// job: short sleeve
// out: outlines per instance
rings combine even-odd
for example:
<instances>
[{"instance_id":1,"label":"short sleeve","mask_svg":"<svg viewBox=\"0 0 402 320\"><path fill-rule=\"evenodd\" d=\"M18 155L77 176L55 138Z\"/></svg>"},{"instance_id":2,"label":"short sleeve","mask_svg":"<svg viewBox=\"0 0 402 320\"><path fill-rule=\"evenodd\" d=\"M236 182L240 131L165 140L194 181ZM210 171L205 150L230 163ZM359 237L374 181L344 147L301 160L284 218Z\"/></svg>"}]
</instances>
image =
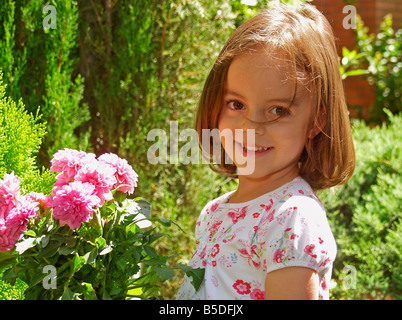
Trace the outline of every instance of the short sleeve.
<instances>
[{"instance_id":1,"label":"short sleeve","mask_svg":"<svg viewBox=\"0 0 402 320\"><path fill-rule=\"evenodd\" d=\"M305 196L294 196L287 199L278 209L269 223L264 241L263 258L267 273L281 268L295 266L307 267L313 269L322 275L332 268L332 264L336 255L336 244L328 223L325 212L321 204L315 199Z\"/></svg>"}]
</instances>

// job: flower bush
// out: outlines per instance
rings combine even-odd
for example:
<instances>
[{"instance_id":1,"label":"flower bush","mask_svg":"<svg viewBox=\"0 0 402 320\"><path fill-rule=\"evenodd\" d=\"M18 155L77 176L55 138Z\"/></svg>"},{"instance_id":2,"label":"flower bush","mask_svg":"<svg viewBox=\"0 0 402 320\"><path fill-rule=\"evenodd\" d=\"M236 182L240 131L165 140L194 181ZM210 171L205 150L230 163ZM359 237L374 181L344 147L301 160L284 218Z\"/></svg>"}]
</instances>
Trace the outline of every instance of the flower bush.
<instances>
[{"instance_id":1,"label":"flower bush","mask_svg":"<svg viewBox=\"0 0 402 320\"><path fill-rule=\"evenodd\" d=\"M12 283L17 277L29 286L25 292L25 299L125 299L129 297L149 298L157 296L157 283L174 275L173 271L166 266L168 258L158 254L151 244L163 235L152 228L153 223L159 223L166 226L170 225L170 221L150 217L150 204L141 198L129 199L137 184L138 176L131 166L123 159L114 154L104 154L97 158L94 154L65 148L57 152L51 161L50 171L58 173L50 195L32 192L25 195L21 194L19 177L13 173L5 174L0 183L0 269L8 268L3 275L3 279Z\"/></svg>"}]
</instances>

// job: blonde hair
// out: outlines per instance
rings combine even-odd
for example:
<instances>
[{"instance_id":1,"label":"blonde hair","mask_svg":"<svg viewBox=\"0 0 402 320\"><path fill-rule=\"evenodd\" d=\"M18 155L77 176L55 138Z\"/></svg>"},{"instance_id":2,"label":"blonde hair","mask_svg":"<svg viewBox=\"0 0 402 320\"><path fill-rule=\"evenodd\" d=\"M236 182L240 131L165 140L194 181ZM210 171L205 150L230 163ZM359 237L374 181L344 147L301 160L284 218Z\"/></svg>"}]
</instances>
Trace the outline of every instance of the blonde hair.
<instances>
[{"instance_id":1,"label":"blonde hair","mask_svg":"<svg viewBox=\"0 0 402 320\"><path fill-rule=\"evenodd\" d=\"M234 58L249 51L264 48L287 57L292 64L296 73L307 77L309 90L313 91L313 116L310 123L310 129L316 127L320 128L320 132L315 136L307 139L305 146L299 161L299 174L316 190L327 188L344 183L352 176L355 165L355 154L351 132L350 124L339 67L334 37L330 25L327 20L313 5L301 4L297 6L282 5L263 11L240 26L232 35L224 46L207 78L199 103L196 121L196 128L201 138L201 130L218 128L219 115L224 104L223 97L226 78L229 67ZM213 170L231 177L237 177L235 164L220 163L216 166L211 165ZM225 159L223 147L221 159Z\"/></svg>"}]
</instances>

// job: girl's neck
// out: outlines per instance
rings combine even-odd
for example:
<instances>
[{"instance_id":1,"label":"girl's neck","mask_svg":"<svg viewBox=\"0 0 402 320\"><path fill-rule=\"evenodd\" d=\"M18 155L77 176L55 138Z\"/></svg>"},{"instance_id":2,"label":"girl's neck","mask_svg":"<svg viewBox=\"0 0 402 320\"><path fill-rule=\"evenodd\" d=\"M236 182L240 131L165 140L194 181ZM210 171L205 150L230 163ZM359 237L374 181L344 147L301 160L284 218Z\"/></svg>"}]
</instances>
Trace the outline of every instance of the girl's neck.
<instances>
[{"instance_id":1,"label":"girl's neck","mask_svg":"<svg viewBox=\"0 0 402 320\"><path fill-rule=\"evenodd\" d=\"M287 172L275 173L269 175L261 178L251 178L247 176L239 176L239 185L237 190L232 195L228 201L230 203L240 203L252 200L258 197L274 190L291 181L300 175L298 167Z\"/></svg>"}]
</instances>

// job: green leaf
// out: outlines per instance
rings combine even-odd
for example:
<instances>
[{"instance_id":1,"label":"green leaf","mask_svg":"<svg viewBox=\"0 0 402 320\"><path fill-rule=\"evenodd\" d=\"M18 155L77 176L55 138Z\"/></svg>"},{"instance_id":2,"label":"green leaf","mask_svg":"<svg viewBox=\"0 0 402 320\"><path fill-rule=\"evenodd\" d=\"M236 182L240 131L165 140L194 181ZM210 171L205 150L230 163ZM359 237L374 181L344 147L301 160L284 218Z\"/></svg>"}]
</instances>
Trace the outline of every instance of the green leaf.
<instances>
[{"instance_id":1,"label":"green leaf","mask_svg":"<svg viewBox=\"0 0 402 320\"><path fill-rule=\"evenodd\" d=\"M76 249L68 247L69 246L63 246L58 249L58 253L61 255L68 255L74 252L76 252Z\"/></svg>"},{"instance_id":2,"label":"green leaf","mask_svg":"<svg viewBox=\"0 0 402 320\"><path fill-rule=\"evenodd\" d=\"M16 278L17 276L17 275L15 271L15 267L13 267L9 269L4 272L2 279L3 281L7 281L7 280Z\"/></svg>"},{"instance_id":3,"label":"green leaf","mask_svg":"<svg viewBox=\"0 0 402 320\"><path fill-rule=\"evenodd\" d=\"M206 269L200 268L191 268L190 266L186 266L186 265L181 264L177 267L180 269L185 272L187 276L192 278L192 280L191 281L196 291L198 290L204 278L205 270Z\"/></svg>"},{"instance_id":4,"label":"green leaf","mask_svg":"<svg viewBox=\"0 0 402 320\"><path fill-rule=\"evenodd\" d=\"M50 240L48 245L41 251L40 252L38 256L46 258L49 258L53 256L58 252L61 242L58 240Z\"/></svg>"},{"instance_id":5,"label":"green leaf","mask_svg":"<svg viewBox=\"0 0 402 320\"><path fill-rule=\"evenodd\" d=\"M158 255L156 251L153 247L145 245L144 246L144 250L147 254L153 258L156 258Z\"/></svg>"},{"instance_id":6,"label":"green leaf","mask_svg":"<svg viewBox=\"0 0 402 320\"><path fill-rule=\"evenodd\" d=\"M97 254L98 256L98 250L99 249L95 248L94 249L88 252L84 255L85 261L85 263L93 266L95 265Z\"/></svg>"},{"instance_id":7,"label":"green leaf","mask_svg":"<svg viewBox=\"0 0 402 320\"><path fill-rule=\"evenodd\" d=\"M64 290L62 295L60 299L63 300L74 300L74 294L68 287L64 287Z\"/></svg>"},{"instance_id":8,"label":"green leaf","mask_svg":"<svg viewBox=\"0 0 402 320\"><path fill-rule=\"evenodd\" d=\"M149 242L148 242L149 244L160 238L164 236L164 234L162 233L156 233L152 234L149 238Z\"/></svg>"},{"instance_id":9,"label":"green leaf","mask_svg":"<svg viewBox=\"0 0 402 320\"><path fill-rule=\"evenodd\" d=\"M32 230L29 230L25 232L24 235L34 237L36 237L36 233Z\"/></svg>"},{"instance_id":10,"label":"green leaf","mask_svg":"<svg viewBox=\"0 0 402 320\"><path fill-rule=\"evenodd\" d=\"M368 74L368 71L363 69L354 69L356 70L351 70L344 73L348 76L354 76Z\"/></svg>"},{"instance_id":11,"label":"green leaf","mask_svg":"<svg viewBox=\"0 0 402 320\"><path fill-rule=\"evenodd\" d=\"M344 57L348 57L350 50L349 52L348 48L344 47L342 47L342 56Z\"/></svg>"},{"instance_id":12,"label":"green leaf","mask_svg":"<svg viewBox=\"0 0 402 320\"><path fill-rule=\"evenodd\" d=\"M97 238L95 242L96 245L98 249L103 249L106 244L106 240L102 237L101 236Z\"/></svg>"},{"instance_id":13,"label":"green leaf","mask_svg":"<svg viewBox=\"0 0 402 320\"><path fill-rule=\"evenodd\" d=\"M174 275L174 271L172 269L168 268L164 268L154 267L153 269L158 275L162 281L165 281L171 279Z\"/></svg>"},{"instance_id":14,"label":"green leaf","mask_svg":"<svg viewBox=\"0 0 402 320\"><path fill-rule=\"evenodd\" d=\"M132 252L137 262L139 262L141 260L142 256L142 247L140 246L135 246L132 248Z\"/></svg>"},{"instance_id":15,"label":"green leaf","mask_svg":"<svg viewBox=\"0 0 402 320\"><path fill-rule=\"evenodd\" d=\"M85 301L86 300L98 300L94 288L93 290L92 284L83 282L85 283L82 283L82 287Z\"/></svg>"},{"instance_id":16,"label":"green leaf","mask_svg":"<svg viewBox=\"0 0 402 320\"><path fill-rule=\"evenodd\" d=\"M111 296L120 294L122 291L122 289L120 288L114 288L109 292L110 296Z\"/></svg>"},{"instance_id":17,"label":"green leaf","mask_svg":"<svg viewBox=\"0 0 402 320\"><path fill-rule=\"evenodd\" d=\"M148 202L142 199L139 199L137 202L141 210L140 212L149 219L150 217L151 208L151 204Z\"/></svg>"},{"instance_id":18,"label":"green leaf","mask_svg":"<svg viewBox=\"0 0 402 320\"><path fill-rule=\"evenodd\" d=\"M85 263L85 258L78 255L78 253L77 252L73 260L72 261L72 275L80 269Z\"/></svg>"},{"instance_id":19,"label":"green leaf","mask_svg":"<svg viewBox=\"0 0 402 320\"><path fill-rule=\"evenodd\" d=\"M1 251L0 254L0 270L1 270L14 263L18 255L12 252L8 251Z\"/></svg>"}]
</instances>

